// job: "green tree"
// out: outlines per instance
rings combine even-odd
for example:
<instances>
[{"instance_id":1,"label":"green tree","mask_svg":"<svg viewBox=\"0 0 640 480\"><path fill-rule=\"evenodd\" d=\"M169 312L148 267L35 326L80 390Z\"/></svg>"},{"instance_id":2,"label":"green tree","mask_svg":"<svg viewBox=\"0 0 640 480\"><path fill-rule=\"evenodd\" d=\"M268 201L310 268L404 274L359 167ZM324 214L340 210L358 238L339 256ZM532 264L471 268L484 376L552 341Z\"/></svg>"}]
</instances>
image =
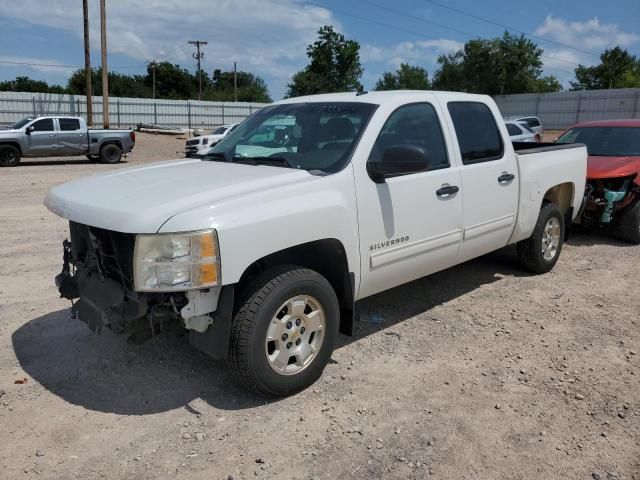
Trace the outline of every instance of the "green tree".
<instances>
[{"instance_id":1,"label":"green tree","mask_svg":"<svg viewBox=\"0 0 640 480\"><path fill-rule=\"evenodd\" d=\"M20 76L13 80L0 82L0 91L26 92L41 93L65 93L65 89L58 85L49 85L46 81L35 80L25 76Z\"/></svg>"},{"instance_id":2,"label":"green tree","mask_svg":"<svg viewBox=\"0 0 640 480\"><path fill-rule=\"evenodd\" d=\"M292 81L288 86L287 98L310 94L349 91L360 89L362 86L359 81L363 71L360 61L359 52L360 44L353 40L346 40L344 36L334 30L332 26L322 26L318 32L318 39L313 44L308 46L307 51L310 62L305 69L298 72L293 76Z\"/></svg>"},{"instance_id":3,"label":"green tree","mask_svg":"<svg viewBox=\"0 0 640 480\"><path fill-rule=\"evenodd\" d=\"M242 71L237 71L237 101L270 103L272 100L269 95L268 89L263 79L251 73ZM209 100L224 101L234 101L234 71L224 72L217 68L213 73L210 86L205 92L205 98Z\"/></svg>"},{"instance_id":4,"label":"green tree","mask_svg":"<svg viewBox=\"0 0 640 480\"><path fill-rule=\"evenodd\" d=\"M433 89L461 91L493 95L536 92L541 91L557 91L562 87L555 77L542 77L542 49L523 35L515 36L506 32L501 37L490 39L474 39L467 42L461 50L452 55L443 55L438 58L439 69L434 74Z\"/></svg>"},{"instance_id":5,"label":"green tree","mask_svg":"<svg viewBox=\"0 0 640 480\"><path fill-rule=\"evenodd\" d=\"M435 73L433 81L431 86L433 90L466 91L466 80L464 75L463 56L463 51L461 50L454 54L440 55L437 60L439 68Z\"/></svg>"},{"instance_id":6,"label":"green tree","mask_svg":"<svg viewBox=\"0 0 640 480\"><path fill-rule=\"evenodd\" d=\"M563 88L561 84L556 77L550 75L537 79L536 84L536 88L535 92L543 93L548 92L557 92L563 90Z\"/></svg>"},{"instance_id":7,"label":"green tree","mask_svg":"<svg viewBox=\"0 0 640 480\"><path fill-rule=\"evenodd\" d=\"M148 98L152 96L151 90L144 85L144 76L136 75L128 75L115 72L108 73L109 87L109 94L115 96L141 98ZM78 69L72 73L68 81L67 88L67 93L78 95L86 95L85 69ZM93 93L98 96L102 94L102 72L101 68L92 70L92 77Z\"/></svg>"},{"instance_id":8,"label":"green tree","mask_svg":"<svg viewBox=\"0 0 640 480\"><path fill-rule=\"evenodd\" d=\"M429 90L430 84L427 71L421 67L408 65L410 64L401 63L400 68L395 72L385 72L381 78L376 82L375 90L401 90L405 89L412 90Z\"/></svg>"},{"instance_id":9,"label":"green tree","mask_svg":"<svg viewBox=\"0 0 640 480\"><path fill-rule=\"evenodd\" d=\"M640 61L636 56L632 55L625 49L616 46L615 48L606 50L600 55L600 64L593 66L584 66L580 64L575 70L575 81L570 82L571 90L584 90L618 88L624 88L640 84Z\"/></svg>"}]
</instances>

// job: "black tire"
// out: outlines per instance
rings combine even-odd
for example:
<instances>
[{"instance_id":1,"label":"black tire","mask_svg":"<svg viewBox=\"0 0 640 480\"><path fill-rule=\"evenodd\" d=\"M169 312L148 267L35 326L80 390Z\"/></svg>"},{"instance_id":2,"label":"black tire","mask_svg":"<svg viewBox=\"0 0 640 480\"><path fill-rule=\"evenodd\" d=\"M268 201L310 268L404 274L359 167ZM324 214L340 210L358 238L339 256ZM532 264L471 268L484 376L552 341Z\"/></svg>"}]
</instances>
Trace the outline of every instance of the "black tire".
<instances>
[{"instance_id":1,"label":"black tire","mask_svg":"<svg viewBox=\"0 0 640 480\"><path fill-rule=\"evenodd\" d=\"M114 144L107 144L102 147L100 151L100 163L111 164L117 163L121 160L122 154L122 149L118 145Z\"/></svg>"},{"instance_id":2,"label":"black tire","mask_svg":"<svg viewBox=\"0 0 640 480\"><path fill-rule=\"evenodd\" d=\"M522 267L534 273L540 274L549 272L555 265L560 255L564 241L565 235L565 226L564 217L557 205L550 203L546 203L541 209L534 229L532 234L528 239L518 242L517 247L517 253L519 261ZM552 258L546 259L543 253L543 239L548 223L554 218L558 220L560 229L558 245Z\"/></svg>"},{"instance_id":3,"label":"black tire","mask_svg":"<svg viewBox=\"0 0 640 480\"><path fill-rule=\"evenodd\" d=\"M616 236L620 239L627 242L635 244L640 244L640 199L634 205L621 216L616 227Z\"/></svg>"},{"instance_id":4,"label":"black tire","mask_svg":"<svg viewBox=\"0 0 640 480\"><path fill-rule=\"evenodd\" d=\"M20 163L21 155L19 150L15 147L11 145L0 145L0 167L12 167L16 166Z\"/></svg>"},{"instance_id":5,"label":"black tire","mask_svg":"<svg viewBox=\"0 0 640 480\"><path fill-rule=\"evenodd\" d=\"M239 308L232 323L228 360L235 377L246 387L259 394L266 396L284 396L301 390L312 384L320 377L332 354L339 327L339 304L334 290L327 280L315 271L290 265L263 272L256 278L240 300ZM267 358L267 331L278 311L286 301L300 295L307 295L318 301L325 315L325 329L321 344L309 364L298 373L285 375L272 368Z\"/></svg>"}]
</instances>

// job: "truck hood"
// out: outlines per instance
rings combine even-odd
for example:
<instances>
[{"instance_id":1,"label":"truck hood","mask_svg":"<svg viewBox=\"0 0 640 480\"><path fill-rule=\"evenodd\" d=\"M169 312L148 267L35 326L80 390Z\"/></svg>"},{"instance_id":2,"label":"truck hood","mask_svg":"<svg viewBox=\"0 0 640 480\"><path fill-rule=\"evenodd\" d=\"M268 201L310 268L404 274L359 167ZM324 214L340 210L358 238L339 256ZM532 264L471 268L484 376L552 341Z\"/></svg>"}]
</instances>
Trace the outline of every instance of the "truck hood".
<instances>
[{"instance_id":1,"label":"truck hood","mask_svg":"<svg viewBox=\"0 0 640 480\"><path fill-rule=\"evenodd\" d=\"M640 172L640 156L624 156L620 157L604 156L588 156L587 178L590 179L616 178L630 176Z\"/></svg>"},{"instance_id":2,"label":"truck hood","mask_svg":"<svg viewBox=\"0 0 640 480\"><path fill-rule=\"evenodd\" d=\"M126 233L155 233L171 217L194 208L208 205L244 194L310 180L317 178L305 171L278 167L245 165L195 159L155 163L142 167L126 168L73 181L52 188L46 196L44 203L47 208L58 215L75 222Z\"/></svg>"}]
</instances>

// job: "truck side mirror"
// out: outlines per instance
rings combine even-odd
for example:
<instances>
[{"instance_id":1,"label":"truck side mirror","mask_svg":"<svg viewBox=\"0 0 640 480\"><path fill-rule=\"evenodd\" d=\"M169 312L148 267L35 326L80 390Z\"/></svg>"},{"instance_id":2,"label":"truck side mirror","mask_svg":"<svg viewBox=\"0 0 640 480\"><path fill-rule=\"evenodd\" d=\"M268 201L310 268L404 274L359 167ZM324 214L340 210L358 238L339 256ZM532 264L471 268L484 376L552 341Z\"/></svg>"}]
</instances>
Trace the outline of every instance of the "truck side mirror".
<instances>
[{"instance_id":1,"label":"truck side mirror","mask_svg":"<svg viewBox=\"0 0 640 480\"><path fill-rule=\"evenodd\" d=\"M396 145L383 150L382 159L378 161L368 161L367 166L368 174L375 183L383 183L385 179L397 176L422 172L427 171L430 165L429 155L423 147L416 145Z\"/></svg>"},{"instance_id":2,"label":"truck side mirror","mask_svg":"<svg viewBox=\"0 0 640 480\"><path fill-rule=\"evenodd\" d=\"M32 125L25 129L25 133L26 135L30 135L35 129L36 128Z\"/></svg>"}]
</instances>

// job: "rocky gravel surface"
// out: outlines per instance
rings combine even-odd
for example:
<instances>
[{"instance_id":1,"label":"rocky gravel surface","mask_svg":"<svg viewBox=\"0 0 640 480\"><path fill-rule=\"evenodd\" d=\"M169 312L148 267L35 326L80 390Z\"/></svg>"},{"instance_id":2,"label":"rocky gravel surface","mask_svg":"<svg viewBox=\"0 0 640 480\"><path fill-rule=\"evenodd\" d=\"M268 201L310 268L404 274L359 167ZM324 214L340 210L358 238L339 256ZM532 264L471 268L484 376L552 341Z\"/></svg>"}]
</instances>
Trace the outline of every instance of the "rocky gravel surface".
<instances>
[{"instance_id":1,"label":"rocky gravel surface","mask_svg":"<svg viewBox=\"0 0 640 480\"><path fill-rule=\"evenodd\" d=\"M79 160L26 160L22 166L0 172L0 479L92 479L115 478L156 479L485 479L640 479L640 247L621 243L600 232L577 232L565 247L555 270L543 276L530 276L515 267L515 254L511 247L367 299L360 306L360 328L354 338L343 337L320 382L298 395L272 402L249 395L235 385L226 368L191 349L185 337L170 333L136 347L106 331L97 336L69 315L69 302L59 299L52 279L59 271L67 223L46 211L41 202L48 188L67 180L126 165L98 165ZM129 165L178 156L185 140L140 134Z\"/></svg>"}]
</instances>

